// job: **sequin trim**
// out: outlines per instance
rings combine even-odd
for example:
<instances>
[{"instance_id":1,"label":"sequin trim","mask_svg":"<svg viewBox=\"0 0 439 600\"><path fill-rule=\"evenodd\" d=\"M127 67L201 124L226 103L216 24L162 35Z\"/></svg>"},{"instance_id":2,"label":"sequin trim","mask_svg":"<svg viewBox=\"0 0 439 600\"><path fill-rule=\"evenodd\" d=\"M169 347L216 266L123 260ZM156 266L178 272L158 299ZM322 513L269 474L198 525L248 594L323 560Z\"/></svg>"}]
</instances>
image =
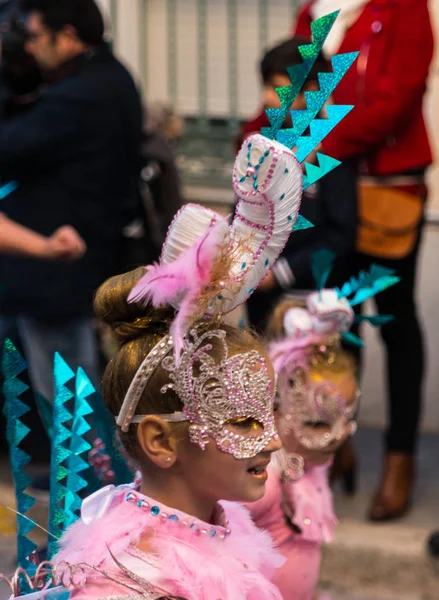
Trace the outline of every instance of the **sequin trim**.
<instances>
[{"instance_id":1,"label":"sequin trim","mask_svg":"<svg viewBox=\"0 0 439 600\"><path fill-rule=\"evenodd\" d=\"M175 511L137 493L129 491L124 497L125 502L135 505L146 514L152 517L157 525L161 524L170 528L179 527L185 528L198 537L204 537L214 539L223 540L231 534L231 530L228 527L228 521L223 525L213 526L198 520L186 514ZM224 518L224 513L221 511L220 518Z\"/></svg>"}]
</instances>

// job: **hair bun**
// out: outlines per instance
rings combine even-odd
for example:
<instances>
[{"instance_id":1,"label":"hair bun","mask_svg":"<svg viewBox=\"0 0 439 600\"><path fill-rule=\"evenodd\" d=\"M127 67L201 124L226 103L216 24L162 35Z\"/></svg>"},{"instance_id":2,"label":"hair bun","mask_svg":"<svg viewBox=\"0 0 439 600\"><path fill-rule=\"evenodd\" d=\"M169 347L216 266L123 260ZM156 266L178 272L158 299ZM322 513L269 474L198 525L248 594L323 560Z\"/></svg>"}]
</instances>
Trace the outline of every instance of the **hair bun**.
<instances>
[{"instance_id":1,"label":"hair bun","mask_svg":"<svg viewBox=\"0 0 439 600\"><path fill-rule=\"evenodd\" d=\"M98 289L94 302L94 312L98 318L111 327L119 342L125 342L148 334L164 336L169 332L169 328L174 315L174 310L168 306L156 309L151 306L128 302L128 297L132 289L145 273L144 266L130 272L110 278Z\"/></svg>"}]
</instances>

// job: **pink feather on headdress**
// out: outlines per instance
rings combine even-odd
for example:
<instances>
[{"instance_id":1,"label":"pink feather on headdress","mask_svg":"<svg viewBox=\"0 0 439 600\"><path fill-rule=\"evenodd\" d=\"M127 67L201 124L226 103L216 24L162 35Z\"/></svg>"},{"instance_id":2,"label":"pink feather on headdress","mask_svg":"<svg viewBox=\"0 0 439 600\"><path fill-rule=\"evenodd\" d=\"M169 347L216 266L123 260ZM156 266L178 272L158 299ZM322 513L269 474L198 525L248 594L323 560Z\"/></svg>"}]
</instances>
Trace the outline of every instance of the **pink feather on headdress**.
<instances>
[{"instance_id":1,"label":"pink feather on headdress","mask_svg":"<svg viewBox=\"0 0 439 600\"><path fill-rule=\"evenodd\" d=\"M194 306L201 291L210 284L213 262L218 258L219 249L224 240L224 220L213 221L207 232L192 246L184 252L173 262L166 264L156 264L148 266L146 273L139 282L135 285L128 298L128 302L150 303L155 307L170 305L178 305L178 313L171 326L170 333L174 342L175 355L177 360L184 345L183 339L189 319L191 318Z\"/></svg>"}]
</instances>

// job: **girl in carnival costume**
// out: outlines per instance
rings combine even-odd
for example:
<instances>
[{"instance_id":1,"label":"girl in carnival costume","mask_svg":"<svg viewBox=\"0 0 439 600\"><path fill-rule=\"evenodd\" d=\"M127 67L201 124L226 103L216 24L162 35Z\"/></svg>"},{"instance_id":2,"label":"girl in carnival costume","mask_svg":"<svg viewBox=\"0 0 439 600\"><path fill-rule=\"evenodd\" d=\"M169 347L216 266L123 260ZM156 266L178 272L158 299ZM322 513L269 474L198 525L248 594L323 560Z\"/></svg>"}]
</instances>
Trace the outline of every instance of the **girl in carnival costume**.
<instances>
[{"instance_id":1,"label":"girl in carnival costume","mask_svg":"<svg viewBox=\"0 0 439 600\"><path fill-rule=\"evenodd\" d=\"M293 116L294 128L281 129L294 98L305 81L337 16L333 13L315 24L315 41L303 48L304 63L291 68L291 86L279 89L283 107L269 111L270 128L247 139L234 162L233 187L239 200L232 225L211 209L187 204L175 217L163 247L160 263L109 280L98 291L95 302L96 315L113 328L120 344L104 375L103 394L109 412L114 416L123 445L138 466L142 478L127 486L108 486L88 497L82 504L81 519L69 527L59 543L61 549L53 561L52 583L71 589L71 600L184 597L188 600L281 600L281 594L269 579L284 560L273 550L270 536L256 528L242 502L255 502L263 496L271 455L282 447L274 421L275 373L263 346L248 333L225 324L224 316L246 301L270 270L296 224L303 190L340 164L326 156L318 155L319 165L306 165L304 174L301 164L352 107L333 107L324 123L317 117L330 94L357 56L354 52L332 63L334 71L321 79L322 89L309 95L309 108ZM48 597L46 588L37 598Z\"/></svg>"},{"instance_id":2,"label":"girl in carnival costume","mask_svg":"<svg viewBox=\"0 0 439 600\"><path fill-rule=\"evenodd\" d=\"M328 480L328 470L336 451L357 429L355 418L359 394L357 385L355 361L350 353L341 347L340 339L344 336L358 343L358 339L348 332L354 320L352 306L360 297L369 296L397 282L391 273L376 266L371 274L361 274L359 279L346 284L341 290L325 289L307 295L305 307L287 298L281 301L274 311L269 323L269 334L273 340L269 346L269 354L278 377L278 401L277 422L283 448L274 455L268 470L269 475L264 498L248 506L257 526L271 534L277 548L287 560L276 572L273 579L285 600L311 600L315 597L320 568L322 543L331 543L336 522ZM323 250L320 254L324 262L328 257ZM353 293L355 297L350 301L345 297ZM372 316L372 323L379 324Z\"/></svg>"},{"instance_id":3,"label":"girl in carnival costume","mask_svg":"<svg viewBox=\"0 0 439 600\"><path fill-rule=\"evenodd\" d=\"M280 594L269 578L284 559L273 550L270 536L257 529L246 509L237 502L253 502L263 495L270 455L281 447L274 421L275 375L263 346L247 332L226 325L222 316L246 300L281 252L299 212L302 189L302 170L293 153L277 143L256 134L240 152L235 163L234 186L242 201L231 227L219 214L201 206L187 205L176 215L163 248L160 264L112 278L103 285L95 297L95 314L113 328L120 344L103 378L103 397L108 409L116 420L121 441L142 475L133 485L104 488L83 501L80 520L68 528L60 543L60 551L54 558L54 581L72 588L70 600L89 600L118 597L155 598L167 595L200 600L280 600ZM257 180L247 176L249 157L259 166Z\"/></svg>"}]
</instances>

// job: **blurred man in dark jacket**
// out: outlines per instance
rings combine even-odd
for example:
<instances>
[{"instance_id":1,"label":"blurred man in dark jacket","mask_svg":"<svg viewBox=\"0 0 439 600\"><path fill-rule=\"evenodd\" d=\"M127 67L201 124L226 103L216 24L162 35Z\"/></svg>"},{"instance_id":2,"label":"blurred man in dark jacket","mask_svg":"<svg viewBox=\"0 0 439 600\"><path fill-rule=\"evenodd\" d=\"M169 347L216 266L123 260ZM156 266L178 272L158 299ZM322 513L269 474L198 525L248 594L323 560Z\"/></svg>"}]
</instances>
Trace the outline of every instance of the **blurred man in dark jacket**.
<instances>
[{"instance_id":1,"label":"blurred man in dark jacket","mask_svg":"<svg viewBox=\"0 0 439 600\"><path fill-rule=\"evenodd\" d=\"M68 224L76 228L86 243L89 252L76 264L60 264L2 257L0 263L0 340L11 323L16 324L24 347L34 390L50 401L52 397L52 365L54 352L59 351L73 368L81 365L95 382L99 381L96 343L92 322L92 298L97 287L109 276L119 270L123 240L122 229L134 218L137 208L136 186L139 170L138 157L142 118L140 100L132 78L103 41L104 25L101 14L94 0L22 0L19 5L26 17L26 49L35 59L44 77L45 87L38 97L19 97L11 90L11 101L22 105L31 102L25 109L0 121L0 176L3 184L14 181L17 188L2 201L2 211L11 219L44 235L48 235L62 225Z\"/></svg>"},{"instance_id":2,"label":"blurred man in dark jacket","mask_svg":"<svg viewBox=\"0 0 439 600\"><path fill-rule=\"evenodd\" d=\"M12 9L16 7L18 4L18 0L0 0L0 24L1 24L7 21L10 13Z\"/></svg>"}]
</instances>

